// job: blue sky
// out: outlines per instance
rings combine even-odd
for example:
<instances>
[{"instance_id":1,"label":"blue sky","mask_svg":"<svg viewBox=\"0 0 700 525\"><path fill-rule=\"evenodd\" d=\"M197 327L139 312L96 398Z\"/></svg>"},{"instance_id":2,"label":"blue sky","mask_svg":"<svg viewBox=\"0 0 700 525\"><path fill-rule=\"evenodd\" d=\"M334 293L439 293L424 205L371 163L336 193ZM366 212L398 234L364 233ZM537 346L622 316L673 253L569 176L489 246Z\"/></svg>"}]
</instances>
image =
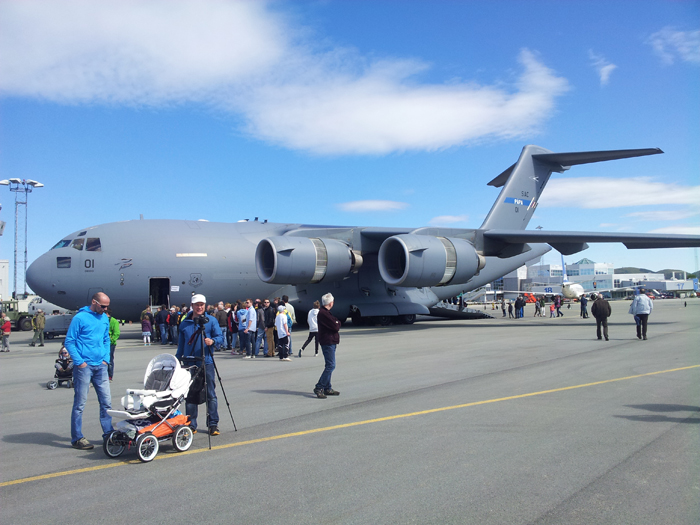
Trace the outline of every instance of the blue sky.
<instances>
[{"instance_id":1,"label":"blue sky","mask_svg":"<svg viewBox=\"0 0 700 525\"><path fill-rule=\"evenodd\" d=\"M525 143L560 151L660 147L665 155L580 166L551 178L529 227L560 230L700 233L700 2L388 1L245 2L121 1L0 1L0 178L32 178L46 185L30 195L28 258L30 262L67 234L89 225L144 217L229 221L257 217L275 222L410 227L438 224L469 228L479 227L499 192L485 184L515 161ZM597 245L565 259L571 263L583 257L620 266L695 269L696 250L627 250L621 245ZM0 186L1 216L8 224L0 245L0 257L12 260L14 195ZM558 254L550 253L545 262L558 263Z\"/></svg>"}]
</instances>

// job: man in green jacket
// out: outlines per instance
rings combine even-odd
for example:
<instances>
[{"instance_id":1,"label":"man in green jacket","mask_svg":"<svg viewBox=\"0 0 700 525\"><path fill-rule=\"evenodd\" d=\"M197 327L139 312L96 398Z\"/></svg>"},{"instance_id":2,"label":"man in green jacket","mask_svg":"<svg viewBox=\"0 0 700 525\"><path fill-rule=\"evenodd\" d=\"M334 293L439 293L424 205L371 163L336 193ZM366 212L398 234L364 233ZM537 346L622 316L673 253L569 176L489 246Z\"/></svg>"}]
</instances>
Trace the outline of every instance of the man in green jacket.
<instances>
[{"instance_id":1,"label":"man in green jacket","mask_svg":"<svg viewBox=\"0 0 700 525\"><path fill-rule=\"evenodd\" d=\"M113 378L114 368L114 358L117 341L120 336L120 325L119 321L115 319L112 315L111 309L107 307L107 314L109 317L109 328L110 350L110 361L108 367L108 371L109 381L111 382Z\"/></svg>"},{"instance_id":2,"label":"man in green jacket","mask_svg":"<svg viewBox=\"0 0 700 525\"><path fill-rule=\"evenodd\" d=\"M29 346L36 346L37 339L40 343L39 346L42 347L44 346L44 339L45 317L42 309L38 309L36 314L32 320L32 325L34 329L34 334L32 342Z\"/></svg>"}]
</instances>

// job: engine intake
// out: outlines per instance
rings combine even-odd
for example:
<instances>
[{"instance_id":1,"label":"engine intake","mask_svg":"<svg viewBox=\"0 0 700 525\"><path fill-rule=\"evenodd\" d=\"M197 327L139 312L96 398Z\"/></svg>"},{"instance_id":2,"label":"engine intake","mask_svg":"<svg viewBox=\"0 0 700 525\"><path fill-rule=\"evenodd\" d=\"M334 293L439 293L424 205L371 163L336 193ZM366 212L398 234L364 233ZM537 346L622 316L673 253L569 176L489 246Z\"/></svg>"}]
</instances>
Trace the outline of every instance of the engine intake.
<instances>
[{"instance_id":1,"label":"engine intake","mask_svg":"<svg viewBox=\"0 0 700 525\"><path fill-rule=\"evenodd\" d=\"M426 287L465 283L485 266L485 259L477 253L473 245L462 239L405 234L389 237L383 242L378 253L378 267L383 280L390 285L410 287Z\"/></svg>"},{"instance_id":2,"label":"engine intake","mask_svg":"<svg viewBox=\"0 0 700 525\"><path fill-rule=\"evenodd\" d=\"M311 284L323 281L328 282L342 280L361 265L361 258L357 259L349 246L342 242L331 239L280 236L262 239L257 246L255 258L257 274L262 281L272 284Z\"/></svg>"}]
</instances>

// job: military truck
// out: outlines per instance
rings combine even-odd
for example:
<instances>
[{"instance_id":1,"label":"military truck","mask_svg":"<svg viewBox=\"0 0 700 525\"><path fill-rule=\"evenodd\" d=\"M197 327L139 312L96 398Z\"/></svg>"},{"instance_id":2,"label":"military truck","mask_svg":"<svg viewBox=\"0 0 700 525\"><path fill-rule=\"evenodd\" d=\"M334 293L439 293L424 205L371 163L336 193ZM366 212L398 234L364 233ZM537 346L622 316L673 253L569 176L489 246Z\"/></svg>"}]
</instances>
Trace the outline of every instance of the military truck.
<instances>
[{"instance_id":1,"label":"military truck","mask_svg":"<svg viewBox=\"0 0 700 525\"><path fill-rule=\"evenodd\" d=\"M29 300L24 299L20 300L12 299L11 300L1 301L0 306L2 313L6 315L11 321L13 329L24 331L32 331L32 317L28 311Z\"/></svg>"}]
</instances>

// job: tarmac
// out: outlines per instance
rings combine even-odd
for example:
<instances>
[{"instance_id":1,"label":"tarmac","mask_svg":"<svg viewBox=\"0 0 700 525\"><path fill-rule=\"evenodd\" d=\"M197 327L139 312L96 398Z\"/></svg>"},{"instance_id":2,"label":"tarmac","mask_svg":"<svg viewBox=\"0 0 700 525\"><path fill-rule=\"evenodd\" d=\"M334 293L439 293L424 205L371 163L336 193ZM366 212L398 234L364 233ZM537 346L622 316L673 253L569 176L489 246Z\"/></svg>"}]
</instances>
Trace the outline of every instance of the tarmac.
<instances>
[{"instance_id":1,"label":"tarmac","mask_svg":"<svg viewBox=\"0 0 700 525\"><path fill-rule=\"evenodd\" d=\"M480 320L441 320L425 318L409 326L342 328L332 386L342 395L319 400L311 392L323 368L323 356L313 358L313 346L290 362L261 358L246 360L217 352L217 364L238 432L234 428L221 389L217 384L221 435L210 438L200 430L190 450L179 454L166 442L152 463L140 463L132 449L117 459L108 459L102 451L96 397L91 389L85 410L83 432L97 447L83 452L70 448L71 388L46 389L62 338L46 342L46 347L27 347L32 333L12 333L10 353L0 354L0 521L5 525L49 522L110 523L383 524L698 524L700 520L700 299L655 301L647 341L637 340L628 301L613 301L609 342L596 340L594 319L580 319L577 306L564 311L563 319L534 318L531 305L522 319L497 318ZM173 352L174 346L143 346L137 326L126 326L117 347L112 402L117 409L126 388L140 388L149 359L162 352ZM308 332L300 329L292 334L295 355Z\"/></svg>"}]
</instances>

